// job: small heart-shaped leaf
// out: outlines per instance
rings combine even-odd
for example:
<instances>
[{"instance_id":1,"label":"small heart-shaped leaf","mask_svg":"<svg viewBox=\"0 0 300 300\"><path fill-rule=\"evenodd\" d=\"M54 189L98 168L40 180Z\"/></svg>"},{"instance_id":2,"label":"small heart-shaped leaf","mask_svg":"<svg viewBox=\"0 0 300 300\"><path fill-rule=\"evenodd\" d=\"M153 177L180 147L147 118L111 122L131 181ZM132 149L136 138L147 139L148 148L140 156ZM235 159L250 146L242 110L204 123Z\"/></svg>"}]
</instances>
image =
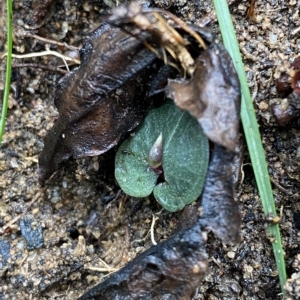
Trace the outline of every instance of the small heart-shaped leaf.
<instances>
[{"instance_id":1,"label":"small heart-shaped leaf","mask_svg":"<svg viewBox=\"0 0 300 300\"><path fill-rule=\"evenodd\" d=\"M168 101L163 105L156 109L151 110L132 136L129 137L120 147L116 156L116 161L115 176L121 188L129 195L135 197L147 197L153 190L155 198L166 209L173 212L183 209L185 205L189 204L198 198L201 193L206 175L209 158L209 149L208 140L202 131L200 126L195 119L186 112L181 110L174 105L172 101ZM162 135L162 159L163 181L157 185L157 180L159 176L158 170L152 168L149 164L149 152L152 153L155 142L160 141L160 135Z\"/></svg>"}]
</instances>

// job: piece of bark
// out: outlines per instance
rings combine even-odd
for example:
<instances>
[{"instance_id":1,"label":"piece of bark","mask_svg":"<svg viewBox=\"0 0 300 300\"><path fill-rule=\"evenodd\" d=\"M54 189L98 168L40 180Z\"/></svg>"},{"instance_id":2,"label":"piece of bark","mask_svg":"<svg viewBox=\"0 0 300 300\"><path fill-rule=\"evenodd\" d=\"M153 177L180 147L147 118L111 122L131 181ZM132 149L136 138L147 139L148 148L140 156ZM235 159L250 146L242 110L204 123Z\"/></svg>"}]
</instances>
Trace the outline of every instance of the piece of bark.
<instances>
[{"instance_id":1,"label":"piece of bark","mask_svg":"<svg viewBox=\"0 0 300 300\"><path fill-rule=\"evenodd\" d=\"M189 111L198 121L207 137L213 142L223 146L229 150L237 153L239 149L239 125L240 103L240 87L238 78L231 59L228 53L222 45L216 44L212 44L207 50L202 52L196 60L196 69L192 78L188 80L182 78L173 80L169 80L167 96L174 100L175 104L182 109Z\"/></svg>"},{"instance_id":2,"label":"piece of bark","mask_svg":"<svg viewBox=\"0 0 300 300\"><path fill-rule=\"evenodd\" d=\"M90 37L85 43L81 51L81 63L80 67L69 73L59 81L55 97L55 104L59 112L59 117L45 138L45 144L39 160L39 177L42 184L57 169L59 164L71 156L75 158L98 155L107 151L117 144L122 134L133 129L143 118L151 105L151 101L145 99L146 88L152 73L151 68L145 68L155 61L155 55L142 44L139 40L124 33L119 29L103 23Z\"/></svg>"}]
</instances>

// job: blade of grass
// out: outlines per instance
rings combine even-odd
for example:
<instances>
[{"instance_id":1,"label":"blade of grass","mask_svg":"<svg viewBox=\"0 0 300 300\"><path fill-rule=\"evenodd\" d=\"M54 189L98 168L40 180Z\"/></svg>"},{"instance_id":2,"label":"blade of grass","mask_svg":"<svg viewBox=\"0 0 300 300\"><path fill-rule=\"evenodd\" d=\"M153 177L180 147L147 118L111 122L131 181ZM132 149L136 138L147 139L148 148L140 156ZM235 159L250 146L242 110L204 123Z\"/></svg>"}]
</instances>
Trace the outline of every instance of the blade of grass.
<instances>
[{"instance_id":1,"label":"blade of grass","mask_svg":"<svg viewBox=\"0 0 300 300\"><path fill-rule=\"evenodd\" d=\"M0 143L1 145L3 135L5 130L6 117L7 113L8 106L8 102L10 86L11 73L12 55L12 0L8 0L6 1L7 13L7 50L6 69L5 84L4 91L2 107L0 123Z\"/></svg>"},{"instance_id":2,"label":"blade of grass","mask_svg":"<svg viewBox=\"0 0 300 300\"><path fill-rule=\"evenodd\" d=\"M266 162L264 150L262 145L261 138L248 85L240 52L229 10L226 0L213 0L224 44L233 59L239 78L241 85L242 94L241 113L241 117L245 135L250 156L263 208L265 215L271 214L276 216L276 210ZM285 292L284 287L286 280L286 272L279 226L276 224L268 226L270 234L273 239L272 244L280 281L281 289L283 293Z\"/></svg>"}]
</instances>

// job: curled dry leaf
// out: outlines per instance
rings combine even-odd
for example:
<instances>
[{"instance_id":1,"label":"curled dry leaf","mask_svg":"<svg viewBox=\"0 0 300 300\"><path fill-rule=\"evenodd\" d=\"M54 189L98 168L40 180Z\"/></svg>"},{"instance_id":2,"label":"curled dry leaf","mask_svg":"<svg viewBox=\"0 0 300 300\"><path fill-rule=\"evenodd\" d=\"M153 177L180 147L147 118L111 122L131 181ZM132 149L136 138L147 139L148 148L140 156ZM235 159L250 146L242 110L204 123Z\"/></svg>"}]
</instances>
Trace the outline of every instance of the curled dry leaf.
<instances>
[{"instance_id":1,"label":"curled dry leaf","mask_svg":"<svg viewBox=\"0 0 300 300\"><path fill-rule=\"evenodd\" d=\"M194 71L194 61L186 47L187 41L170 25L167 22L163 17L153 10L147 11L139 3L131 2L127 6L123 5L115 9L113 14L107 21L116 26L118 26L124 29L126 25L131 25L139 31L134 34L140 36L142 31L146 32L150 35L147 35L148 39L145 45L159 55L159 54L149 43L149 37L155 41L155 44L159 45L170 54L173 58L178 60L183 68L188 74L192 74Z\"/></svg>"},{"instance_id":2,"label":"curled dry leaf","mask_svg":"<svg viewBox=\"0 0 300 300\"><path fill-rule=\"evenodd\" d=\"M238 152L239 138L239 124L240 102L240 88L237 75L230 57L224 47L218 44L212 44L207 50L202 52L196 60L196 68L193 76L190 80L183 79L169 80L168 89L168 96L173 99L177 106L190 112L199 122L204 132L210 140L234 152Z\"/></svg>"},{"instance_id":3,"label":"curled dry leaf","mask_svg":"<svg viewBox=\"0 0 300 300\"><path fill-rule=\"evenodd\" d=\"M120 28L143 41L144 45L152 51L167 64L180 71L180 65L186 75L192 76L195 70L195 61L192 53L197 52L196 57L201 49L207 49L205 41L209 43L213 42L214 36L211 32L205 28L190 24L188 25L171 13L162 9L154 8L148 8L149 2L143 6L136 2L132 2L127 5L121 5L114 9L113 13L107 21L111 24ZM173 58L167 57L167 52ZM162 16L167 16L167 20Z\"/></svg>"},{"instance_id":4,"label":"curled dry leaf","mask_svg":"<svg viewBox=\"0 0 300 300\"><path fill-rule=\"evenodd\" d=\"M201 204L203 212L199 221L205 228L210 230L225 243L236 243L240 241L240 232L241 220L237 203L234 198L234 167L236 156L234 152L229 151L222 146L216 145L213 152L201 200Z\"/></svg>"},{"instance_id":5,"label":"curled dry leaf","mask_svg":"<svg viewBox=\"0 0 300 300\"><path fill-rule=\"evenodd\" d=\"M109 300L115 299L120 300L126 300L175 299L173 300L187 299L191 299L197 286L199 285L205 274L208 268L207 255L205 249L205 243L198 223L192 227L175 234L167 240L149 249L137 257L124 268L113 274L110 278L96 286L83 295L78 300L96 299Z\"/></svg>"},{"instance_id":6,"label":"curled dry leaf","mask_svg":"<svg viewBox=\"0 0 300 300\"><path fill-rule=\"evenodd\" d=\"M90 37L85 43L81 51L81 63L80 67L69 73L61 79L58 85L55 97L55 103L59 112L59 117L45 138L45 145L39 160L39 176L42 183L58 168L58 164L72 156L76 158L102 154L117 144L122 134L134 128L143 119L151 104L149 100L145 99L145 85L150 81L151 68L146 68L155 60L155 55L145 47L139 40L124 33L119 29L103 23Z\"/></svg>"}]
</instances>

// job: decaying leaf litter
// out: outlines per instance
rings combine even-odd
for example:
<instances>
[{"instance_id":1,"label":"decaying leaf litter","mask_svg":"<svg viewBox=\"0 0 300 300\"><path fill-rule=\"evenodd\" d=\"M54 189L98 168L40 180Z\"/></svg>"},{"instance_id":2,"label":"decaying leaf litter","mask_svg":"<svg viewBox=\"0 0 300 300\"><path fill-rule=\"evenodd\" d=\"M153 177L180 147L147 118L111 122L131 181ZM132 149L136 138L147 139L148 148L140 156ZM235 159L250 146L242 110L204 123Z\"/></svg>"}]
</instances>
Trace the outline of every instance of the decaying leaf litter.
<instances>
[{"instance_id":1,"label":"decaying leaf litter","mask_svg":"<svg viewBox=\"0 0 300 300\"><path fill-rule=\"evenodd\" d=\"M237 76L230 58L225 49L217 43L213 37L209 37L210 47L206 46L196 29L201 33L202 29L195 26L192 31L187 25L182 24L192 36L197 38L203 48L204 56L199 50L195 50L195 62L188 49L189 41L185 40L163 17L150 8L132 2L127 5L116 8L107 22L102 24L86 41L80 54L83 63L60 81L57 87L55 102L60 113L59 118L46 136L44 148L39 160L40 176L42 183L53 170L53 159L58 163L72 155L77 158L76 150L83 151L82 156L100 154L117 143L121 135L132 129L131 116L124 113L118 116L119 106L129 113L136 107L130 103L142 94L135 91L131 93L125 92L126 101L114 100L117 89L121 89L133 80L143 71L152 72L147 66L154 62L153 54L144 50L158 51L152 46L162 49L166 64L168 59L164 51L167 50L191 78L189 83L191 87L184 97L180 96L178 86L188 84L184 79L176 81L177 86L173 87L170 82L166 88L170 90L170 96L183 106L186 101L190 105L197 106L197 112L186 107L191 114L197 114L202 128L211 140L215 141L218 134L222 132L213 151L213 156L207 177L202 198L203 216L200 214L196 223L138 257L103 283L84 294L82 299L123 299L127 298L140 299L163 297L171 297L178 299L191 298L207 269L207 255L204 250L205 239L200 232L209 228L227 243L239 241L240 218L234 196L233 173L235 157L239 148L238 130L240 101L241 97ZM162 163L166 182L154 188L154 196L166 208L174 211L183 209L179 202L185 201L185 193L187 198L189 190L185 191L180 185L184 185L185 181L172 182L166 157L162 156ZM194 82L200 82L198 70L203 82L199 92L194 91ZM206 171L203 165L202 169L194 170L204 179ZM103 140L97 145L97 136L102 136ZM174 161L171 165L179 164L185 167L183 163ZM199 128L195 139L202 134ZM122 31L115 28L109 24L117 25ZM195 201L200 195L200 191L194 197ZM175 155L173 159L181 159L179 155ZM177 202L174 209L171 200ZM114 70L115 76L107 75ZM140 80L139 85L148 87ZM184 148L180 154L185 158ZM138 150L135 154L131 153L134 157L139 155ZM90 118L97 111L96 118ZM217 122L223 122L223 129ZM99 134L93 134L96 127ZM229 110L221 109L229 105ZM87 132L92 132L93 136L89 136ZM119 134L115 138L115 130ZM230 226L230 234L226 232ZM200 159L200 153L195 159ZM111 126L112 120L116 125ZM148 81L152 79L148 74ZM210 103L208 97L213 98ZM113 107L110 112L107 108Z\"/></svg>"},{"instance_id":2,"label":"decaying leaf litter","mask_svg":"<svg viewBox=\"0 0 300 300\"><path fill-rule=\"evenodd\" d=\"M212 291L214 294L216 298L221 289L222 290L224 291L224 287L225 289L227 285L228 286L236 291L235 293L239 293L239 288L241 288L241 286L240 285L236 285L236 282L234 281L224 281L220 280L218 285L217 283L213 284L214 280L210 280L212 281L204 281L204 282L201 288L204 289L205 289L205 285L207 288L207 282L212 282L211 286L214 287L210 290L209 294ZM248 262L249 267L245 266L245 262L241 264L243 271L241 271L241 274L243 274L243 276L247 276L248 272L249 274L248 270L251 270L251 266L253 266L253 263L251 263L251 260L249 260L248 256L246 256L242 259L246 260L246 262ZM249 216L250 212L248 212L247 218L248 222L247 221L248 226L252 227L251 221L251 217L249 222ZM58 194L56 189L56 191L54 190L52 199L56 199L55 198L57 195L57 193L59 197L59 192ZM217 259L215 263L219 263L222 267L223 262L219 259L221 258L215 258ZM83 167L80 169L84 171L82 172L85 173L88 168L87 165L85 170L84 165L80 166ZM228 249L224 248L228 251L222 250L224 251L223 253L235 252L236 251L231 251L227 248ZM127 203L126 209L129 209L128 205L130 206L131 201L130 199ZM244 245L244 248L240 248L243 249L247 254L247 246ZM239 11L243 12L242 8L241 10L236 10L237 16L239 16ZM247 291L246 285L242 287L244 292ZM97 163L92 162L91 165L95 166L97 169ZM75 248L79 251L75 251L77 254L80 253L79 249L78 249L80 245L79 244L77 248ZM165 224L165 226L168 226L172 227L172 223L174 222L170 221L172 222L168 225L169 224ZM228 290L227 291L228 293L231 293L231 296L234 295L234 291L232 289L231 292L228 292ZM88 173L83 175L86 179L88 175L89 177L89 172L86 172ZM267 245L268 245L266 240L265 243L267 244L265 248L264 251L268 251ZM251 273L256 272L257 275L257 273L259 269L253 269L255 270ZM77 244L77 240L75 238L75 243L74 241L73 246ZM89 201L88 203L89 200L87 199L86 203L83 205L88 205ZM94 213L91 212L91 217L92 215L94 219L95 218ZM263 226L263 221L262 224L256 224L256 226ZM82 176L82 175L77 173L77 177ZM272 256L271 252L269 255L270 259ZM49 242L48 241L48 239L46 239L45 243ZM224 297L224 293L226 293L226 291L222 293ZM265 253L263 256L265 260ZM254 256L253 251L255 252L253 249L252 253ZM250 199L249 201L253 201L253 198L252 200ZM274 283L276 287L276 283L274 281ZM58 205L57 208L60 206L57 204L55 205ZM230 257L232 254L233 253L230 253ZM227 257L226 255L222 257ZM149 216L151 217L151 213ZM266 262L264 261L264 263L268 263ZM248 237L247 235L246 240ZM174 5L175 7L177 6L175 5ZM263 106L263 104L260 105ZM123 211L124 213L126 212L124 211ZM248 224L250 222L250 225ZM73 233L72 236L74 236ZM291 249L293 248L291 247L290 247ZM215 252L218 253L218 251ZM249 283L248 283L248 284L252 285ZM91 169L90 171L92 172ZM247 176L246 179L247 181ZM47 233L47 228L46 231ZM253 229L256 230L258 229ZM125 235L126 237L126 232ZM219 277L214 277L217 278ZM263 93L262 91L261 93ZM86 197L88 198L90 197ZM101 220L100 222L102 222ZM252 222L254 222L253 220ZM133 221L132 223L134 223ZM148 227L150 227L149 225ZM169 227L165 227L167 228ZM61 234L63 234L62 232ZM68 244L67 242L66 244ZM246 247L246 251L245 249ZM83 249L82 251L84 251ZM221 276L220 274L219 276ZM216 280L215 282L217 282ZM250 297L252 296L248 296ZM250 299L252 298L248 298ZM276 180L276 177L275 178ZM51 189L50 190L51 192ZM253 206L253 203L252 204ZM256 219L257 221L257 218ZM80 227L79 228L80 230ZM72 230L71 231L72 233ZM68 246L67 247L68 249ZM249 251L248 252L249 254ZM228 256L229 258L229 255ZM223 275L224 277L224 274ZM263 289L262 290L263 292Z\"/></svg>"}]
</instances>

